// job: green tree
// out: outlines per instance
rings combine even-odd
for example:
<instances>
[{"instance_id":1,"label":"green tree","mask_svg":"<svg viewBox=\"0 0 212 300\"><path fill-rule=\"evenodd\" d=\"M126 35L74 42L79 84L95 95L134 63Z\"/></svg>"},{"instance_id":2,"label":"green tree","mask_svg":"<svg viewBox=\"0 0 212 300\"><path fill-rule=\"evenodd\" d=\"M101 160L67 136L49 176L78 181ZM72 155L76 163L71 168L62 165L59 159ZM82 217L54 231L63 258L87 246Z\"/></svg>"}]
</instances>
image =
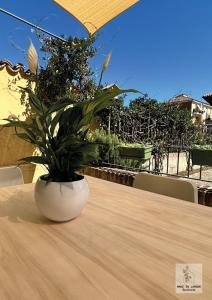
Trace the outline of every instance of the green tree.
<instances>
[{"instance_id":1,"label":"green tree","mask_svg":"<svg viewBox=\"0 0 212 300\"><path fill-rule=\"evenodd\" d=\"M87 38L69 38L67 43L57 39L48 37L41 39L39 36L41 43L41 51L43 54L43 63L37 76L36 93L39 99L42 99L47 106L51 106L52 104L65 98L71 98L77 101L89 100L94 96L96 89L96 84L94 79L93 72L89 64L89 59L95 55L96 51L94 45L95 39L94 35Z\"/></svg>"}]
</instances>

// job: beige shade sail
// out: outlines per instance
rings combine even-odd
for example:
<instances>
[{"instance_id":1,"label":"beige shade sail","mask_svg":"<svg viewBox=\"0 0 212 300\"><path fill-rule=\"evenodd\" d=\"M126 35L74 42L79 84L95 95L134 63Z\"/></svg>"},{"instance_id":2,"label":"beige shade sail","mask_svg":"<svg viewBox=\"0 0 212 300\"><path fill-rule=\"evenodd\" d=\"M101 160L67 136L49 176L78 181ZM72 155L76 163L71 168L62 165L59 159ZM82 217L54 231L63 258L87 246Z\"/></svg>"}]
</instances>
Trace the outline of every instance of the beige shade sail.
<instances>
[{"instance_id":1,"label":"beige shade sail","mask_svg":"<svg viewBox=\"0 0 212 300\"><path fill-rule=\"evenodd\" d=\"M103 26L118 15L139 1L140 0L52 0L81 22L86 28L90 34L93 34Z\"/></svg>"}]
</instances>

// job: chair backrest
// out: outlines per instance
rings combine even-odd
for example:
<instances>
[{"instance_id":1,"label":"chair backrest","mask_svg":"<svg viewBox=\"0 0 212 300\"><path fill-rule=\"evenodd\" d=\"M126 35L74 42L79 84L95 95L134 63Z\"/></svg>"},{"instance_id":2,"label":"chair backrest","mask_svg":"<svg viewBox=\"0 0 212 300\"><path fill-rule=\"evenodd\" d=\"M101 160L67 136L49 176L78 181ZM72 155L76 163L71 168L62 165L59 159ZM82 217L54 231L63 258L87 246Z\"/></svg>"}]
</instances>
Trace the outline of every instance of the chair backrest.
<instances>
[{"instance_id":1,"label":"chair backrest","mask_svg":"<svg viewBox=\"0 0 212 300\"><path fill-rule=\"evenodd\" d=\"M19 185L24 183L23 176L20 168L19 168L15 166L10 166L8 167L1 167L0 170L0 187L10 186Z\"/></svg>"},{"instance_id":2,"label":"chair backrest","mask_svg":"<svg viewBox=\"0 0 212 300\"><path fill-rule=\"evenodd\" d=\"M148 174L143 172L136 175L133 186L136 188L168 196L192 202L198 203L198 191L196 186L192 183L191 182L180 179L164 176Z\"/></svg>"}]
</instances>

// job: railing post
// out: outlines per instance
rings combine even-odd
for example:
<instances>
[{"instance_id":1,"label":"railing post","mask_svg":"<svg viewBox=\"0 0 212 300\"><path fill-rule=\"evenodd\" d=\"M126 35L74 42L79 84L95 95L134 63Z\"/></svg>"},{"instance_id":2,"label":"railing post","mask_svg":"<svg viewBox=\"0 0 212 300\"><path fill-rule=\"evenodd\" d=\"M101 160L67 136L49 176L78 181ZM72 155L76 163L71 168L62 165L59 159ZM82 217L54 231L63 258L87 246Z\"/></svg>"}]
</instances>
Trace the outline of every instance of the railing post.
<instances>
[{"instance_id":1,"label":"railing post","mask_svg":"<svg viewBox=\"0 0 212 300\"><path fill-rule=\"evenodd\" d=\"M201 181L202 177L202 165L200 165L200 178L199 178Z\"/></svg>"},{"instance_id":2,"label":"railing post","mask_svg":"<svg viewBox=\"0 0 212 300\"><path fill-rule=\"evenodd\" d=\"M190 159L191 157L190 148L188 152L189 153L188 156L188 161L187 166L188 170L187 175L189 179L190 173Z\"/></svg>"},{"instance_id":3,"label":"railing post","mask_svg":"<svg viewBox=\"0 0 212 300\"><path fill-rule=\"evenodd\" d=\"M168 146L167 153L167 175L169 172L169 148Z\"/></svg>"},{"instance_id":4,"label":"railing post","mask_svg":"<svg viewBox=\"0 0 212 300\"><path fill-rule=\"evenodd\" d=\"M179 163L180 153L180 149L178 148L177 162L177 176L179 173Z\"/></svg>"}]
</instances>

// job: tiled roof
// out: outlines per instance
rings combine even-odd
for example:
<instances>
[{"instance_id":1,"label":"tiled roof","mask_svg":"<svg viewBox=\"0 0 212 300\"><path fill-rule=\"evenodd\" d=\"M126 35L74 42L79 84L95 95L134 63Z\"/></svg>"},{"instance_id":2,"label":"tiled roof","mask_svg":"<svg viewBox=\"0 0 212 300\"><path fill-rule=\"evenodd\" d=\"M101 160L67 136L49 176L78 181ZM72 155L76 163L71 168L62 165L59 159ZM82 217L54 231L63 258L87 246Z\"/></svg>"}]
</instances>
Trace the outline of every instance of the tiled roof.
<instances>
[{"instance_id":1,"label":"tiled roof","mask_svg":"<svg viewBox=\"0 0 212 300\"><path fill-rule=\"evenodd\" d=\"M212 97L212 94L210 93L205 95L204 94L203 98L206 97Z\"/></svg>"},{"instance_id":2,"label":"tiled roof","mask_svg":"<svg viewBox=\"0 0 212 300\"><path fill-rule=\"evenodd\" d=\"M13 64L9 61L7 60L0 60L0 70L4 69L5 67L7 71L10 74L14 76L15 75L19 73L22 77L26 78L30 77L31 74L29 70L25 70L23 64L19 63L15 65L11 65Z\"/></svg>"},{"instance_id":3,"label":"tiled roof","mask_svg":"<svg viewBox=\"0 0 212 300\"><path fill-rule=\"evenodd\" d=\"M183 103L194 102L192 101L197 102L208 105L209 104L205 101L202 101L194 99L190 96L186 94L181 94L177 96L168 100L168 102L175 103Z\"/></svg>"},{"instance_id":4,"label":"tiled roof","mask_svg":"<svg viewBox=\"0 0 212 300\"><path fill-rule=\"evenodd\" d=\"M170 99L168 102L188 102L195 101L194 99L189 96L185 94L180 94L182 95L179 95Z\"/></svg>"},{"instance_id":5,"label":"tiled roof","mask_svg":"<svg viewBox=\"0 0 212 300\"><path fill-rule=\"evenodd\" d=\"M212 107L212 94L210 93L211 94L207 94L202 97L205 101L206 100Z\"/></svg>"}]
</instances>

